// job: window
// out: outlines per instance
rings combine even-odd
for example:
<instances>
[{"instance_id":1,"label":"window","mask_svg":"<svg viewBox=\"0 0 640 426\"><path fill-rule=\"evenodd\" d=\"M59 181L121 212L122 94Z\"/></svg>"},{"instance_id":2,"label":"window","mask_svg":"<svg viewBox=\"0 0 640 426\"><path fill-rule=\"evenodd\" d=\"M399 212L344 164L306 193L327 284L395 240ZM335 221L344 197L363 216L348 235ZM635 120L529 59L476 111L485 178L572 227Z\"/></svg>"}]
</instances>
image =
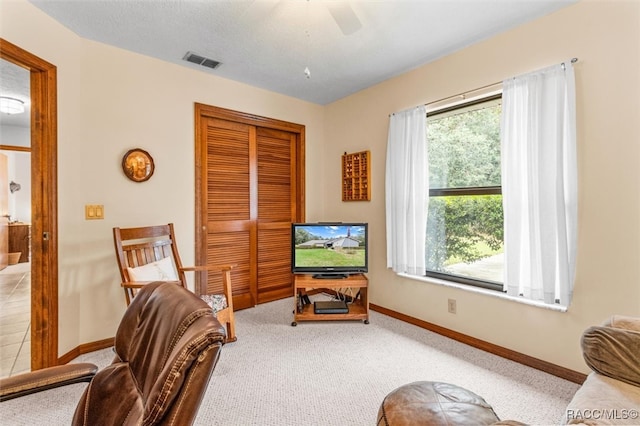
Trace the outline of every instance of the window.
<instances>
[{"instance_id":1,"label":"window","mask_svg":"<svg viewBox=\"0 0 640 426\"><path fill-rule=\"evenodd\" d=\"M429 201L426 246L426 275L497 290L503 291L503 266L504 232L501 181L500 142L501 94L492 97L428 113L427 118L427 130L429 173Z\"/></svg>"}]
</instances>

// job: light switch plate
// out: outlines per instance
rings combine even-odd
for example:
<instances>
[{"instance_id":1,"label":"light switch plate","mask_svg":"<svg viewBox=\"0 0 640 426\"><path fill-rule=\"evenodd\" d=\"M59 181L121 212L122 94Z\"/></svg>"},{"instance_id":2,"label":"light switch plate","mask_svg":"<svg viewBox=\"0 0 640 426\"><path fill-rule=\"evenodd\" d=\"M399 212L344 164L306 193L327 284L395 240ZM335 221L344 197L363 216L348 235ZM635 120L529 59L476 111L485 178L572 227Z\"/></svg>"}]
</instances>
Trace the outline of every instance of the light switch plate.
<instances>
[{"instance_id":1,"label":"light switch plate","mask_svg":"<svg viewBox=\"0 0 640 426\"><path fill-rule=\"evenodd\" d=\"M85 219L88 220L104 219L104 206L102 205L85 205Z\"/></svg>"}]
</instances>

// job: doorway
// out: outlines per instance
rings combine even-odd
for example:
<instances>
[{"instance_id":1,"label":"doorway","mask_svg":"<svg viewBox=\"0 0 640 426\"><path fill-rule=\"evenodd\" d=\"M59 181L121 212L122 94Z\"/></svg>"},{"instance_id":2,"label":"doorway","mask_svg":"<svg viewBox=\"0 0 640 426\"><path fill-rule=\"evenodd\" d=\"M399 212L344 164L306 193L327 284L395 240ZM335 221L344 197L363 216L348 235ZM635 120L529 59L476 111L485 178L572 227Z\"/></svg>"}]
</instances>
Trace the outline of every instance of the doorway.
<instances>
[{"instance_id":1,"label":"doorway","mask_svg":"<svg viewBox=\"0 0 640 426\"><path fill-rule=\"evenodd\" d=\"M58 281L57 236L57 70L55 66L3 39L0 39L0 59L21 67L29 72L31 114L30 118L31 186L31 308L31 371L58 364ZM0 149L6 149L10 147L0 145Z\"/></svg>"},{"instance_id":2,"label":"doorway","mask_svg":"<svg viewBox=\"0 0 640 426\"><path fill-rule=\"evenodd\" d=\"M2 149L0 149L0 243L0 323L0 351L2 355L0 366L0 377L7 377L31 370L31 284L30 239L31 207L30 98L29 92L30 78L29 71L6 60L0 58L0 94L2 101L0 105L0 129Z\"/></svg>"}]
</instances>

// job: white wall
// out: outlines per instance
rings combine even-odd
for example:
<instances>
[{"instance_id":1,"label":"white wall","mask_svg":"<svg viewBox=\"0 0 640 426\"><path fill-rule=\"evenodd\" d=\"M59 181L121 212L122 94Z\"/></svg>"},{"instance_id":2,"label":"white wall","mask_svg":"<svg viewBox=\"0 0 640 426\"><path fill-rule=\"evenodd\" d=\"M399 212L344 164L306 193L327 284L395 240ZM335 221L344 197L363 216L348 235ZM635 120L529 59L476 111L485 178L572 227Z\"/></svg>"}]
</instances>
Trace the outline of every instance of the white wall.
<instances>
[{"instance_id":1,"label":"white wall","mask_svg":"<svg viewBox=\"0 0 640 426\"><path fill-rule=\"evenodd\" d=\"M26 152L8 151L2 151L8 156L8 176L9 182L17 182L21 188L13 193L9 192L9 212L12 221L17 221L27 223L31 223L31 167L30 165L31 157L30 153Z\"/></svg>"},{"instance_id":2,"label":"white wall","mask_svg":"<svg viewBox=\"0 0 640 426\"><path fill-rule=\"evenodd\" d=\"M309 177L321 175L323 167L322 151L324 112L320 106L220 78L208 73L164 62L80 38L24 0L0 3L0 36L58 67L58 160L59 276L59 355L63 354L81 344L112 337L125 307L113 246L112 227L174 222L184 264L192 264L194 257L195 200L194 193L194 101L306 125L306 155L315 160L307 165L307 193L321 193L322 183ZM156 168L153 177L145 183L135 183L126 179L121 169L121 160L126 151L135 147L143 148L153 156ZM87 221L83 218L85 204L104 204L106 219ZM321 200L308 196L307 210L312 217L320 207Z\"/></svg>"},{"instance_id":3,"label":"white wall","mask_svg":"<svg viewBox=\"0 0 640 426\"><path fill-rule=\"evenodd\" d=\"M598 323L614 313L640 316L640 106L640 3L629 1L583 1L574 5L485 41L329 105L326 109L326 168L325 205L331 207L323 217L327 219L364 220L370 223L371 245L370 299L372 303L577 371L587 372L579 347L579 336L587 326ZM567 60L572 57L580 58L576 66L578 112L579 210L579 231L577 275L573 303L567 313L556 312L448 287L401 278L386 269L384 198L384 175L388 114L495 83L513 76ZM371 202L340 203L340 154L371 149L373 178ZM457 299L457 315L447 313L447 298Z\"/></svg>"},{"instance_id":4,"label":"white wall","mask_svg":"<svg viewBox=\"0 0 640 426\"><path fill-rule=\"evenodd\" d=\"M31 221L31 180L30 153L17 151L4 151L0 151L7 156L8 162L8 182L13 181L20 184L20 190L9 194L8 200L9 204L9 212L12 221L18 221L28 223ZM28 147L30 146L30 128L3 125L5 126L0 126L0 144L5 145Z\"/></svg>"}]
</instances>

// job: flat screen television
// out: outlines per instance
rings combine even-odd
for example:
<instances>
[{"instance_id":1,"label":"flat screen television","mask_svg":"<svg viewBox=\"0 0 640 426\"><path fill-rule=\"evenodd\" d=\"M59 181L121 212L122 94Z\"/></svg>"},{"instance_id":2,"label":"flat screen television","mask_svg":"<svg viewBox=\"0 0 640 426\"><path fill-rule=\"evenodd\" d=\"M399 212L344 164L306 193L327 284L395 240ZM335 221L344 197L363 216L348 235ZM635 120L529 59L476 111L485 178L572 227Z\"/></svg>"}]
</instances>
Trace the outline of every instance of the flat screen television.
<instances>
[{"instance_id":1,"label":"flat screen television","mask_svg":"<svg viewBox=\"0 0 640 426\"><path fill-rule=\"evenodd\" d=\"M319 223L293 223L291 231L291 258L292 272L299 274L311 274L316 278L345 278L351 274L368 272L368 223L321 222Z\"/></svg>"}]
</instances>

